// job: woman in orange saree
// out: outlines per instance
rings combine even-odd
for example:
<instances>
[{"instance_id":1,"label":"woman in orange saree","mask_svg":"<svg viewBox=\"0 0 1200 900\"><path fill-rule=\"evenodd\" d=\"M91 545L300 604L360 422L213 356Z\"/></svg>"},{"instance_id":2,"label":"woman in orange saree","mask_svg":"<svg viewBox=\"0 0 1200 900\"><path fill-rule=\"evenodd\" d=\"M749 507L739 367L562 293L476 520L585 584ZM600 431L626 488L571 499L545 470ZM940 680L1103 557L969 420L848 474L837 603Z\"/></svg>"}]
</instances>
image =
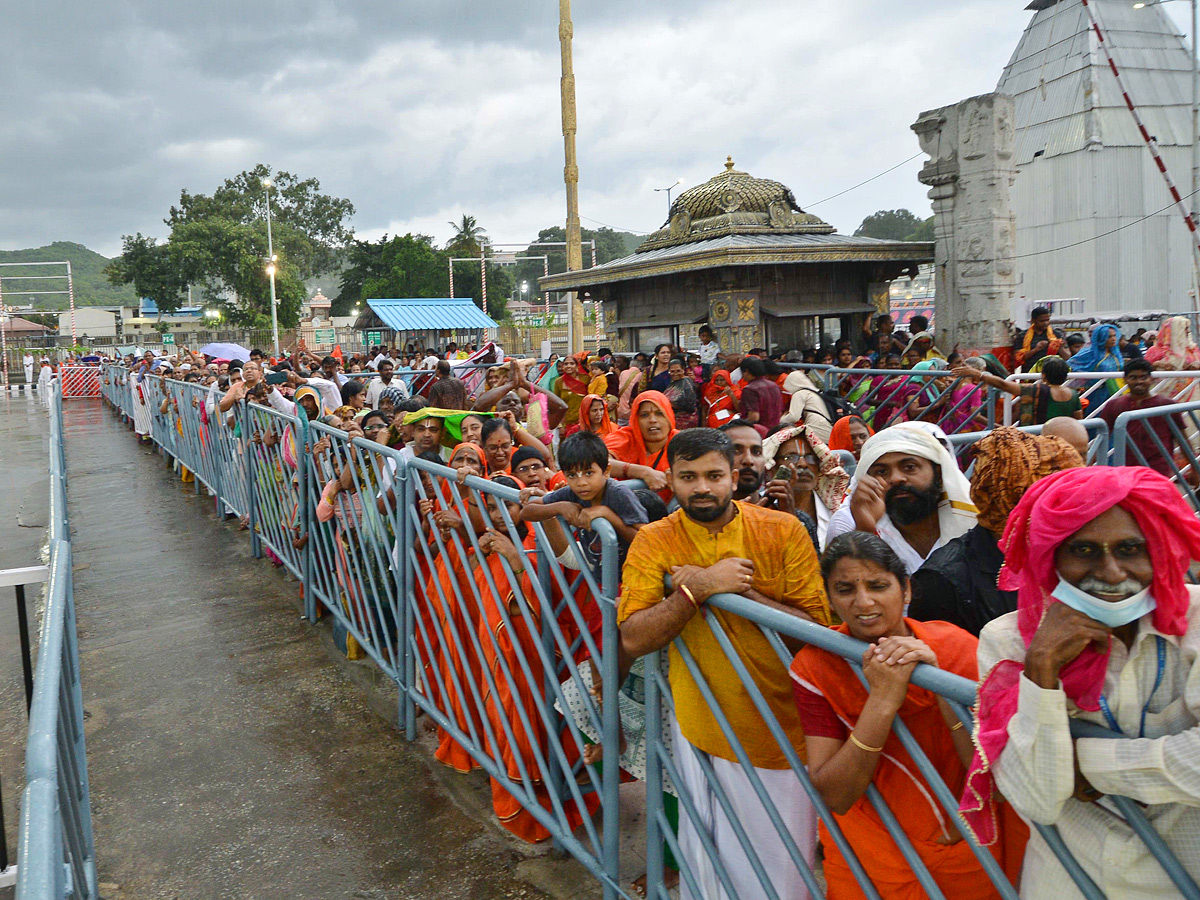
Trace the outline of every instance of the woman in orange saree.
<instances>
[{"instance_id":1,"label":"woman in orange saree","mask_svg":"<svg viewBox=\"0 0 1200 900\"><path fill-rule=\"evenodd\" d=\"M512 782L523 785L521 770L523 766L539 805L550 812L553 807L537 754L551 766L555 764L550 742L561 740L568 765L578 759L578 748L572 739L549 733L541 714L544 666L539 650L542 608L530 578L535 577L536 535L521 523L517 527L523 544L519 547L510 539L498 499L488 498L493 528L479 539L488 573L477 571L486 617L478 626L484 659L496 687L489 685L486 706L491 731L489 752ZM513 834L533 844L552 835L504 784L491 778L493 808L502 825ZM583 810L566 795L562 800L569 828L574 829L598 807L599 799L595 793L585 794ZM508 502L507 511L514 522L520 523L520 505ZM498 476L496 482L519 490L520 483L510 477ZM518 710L523 711L530 728L525 728ZM512 572L516 582L510 581L506 569ZM521 610L524 603L530 616Z\"/></svg>"},{"instance_id":2,"label":"woman in orange saree","mask_svg":"<svg viewBox=\"0 0 1200 900\"><path fill-rule=\"evenodd\" d=\"M431 639L429 648L425 648L422 636L418 632L418 645L423 653L434 653L442 682L438 689L438 708L461 732L483 743L484 734L472 684L478 686L479 697L483 696L480 664L472 639L480 619L473 574L478 562L465 531L460 534L461 550L453 535L463 529L463 522L453 497L454 486L446 484L443 488L443 502L440 509L432 513L445 551L438 556L431 576L426 582L424 595L430 609L423 611L422 618ZM448 729L438 727L439 745L435 754L440 761L465 774L479 766ZM478 445L463 443L454 451L449 464L463 475L482 476L486 475L486 459ZM423 658L421 662L428 667L431 683L438 683L432 672L434 659ZM464 504L471 505L470 493L462 495Z\"/></svg>"},{"instance_id":3,"label":"woman in orange saree","mask_svg":"<svg viewBox=\"0 0 1200 900\"><path fill-rule=\"evenodd\" d=\"M908 682L914 667L922 662L976 681L976 637L946 622L918 622L902 616L910 595L906 567L886 544L874 534L850 532L831 540L821 563L830 603L844 623L836 628L870 645L862 660L868 688L864 688L845 659L810 645L799 652L789 668L808 750L809 773L883 900L919 900L927 896L865 794L871 785L879 791L944 895L959 900L992 900L1000 896L961 834L957 819L946 812L891 728L897 716L906 725L955 798L960 796L973 750L970 732L941 697ZM1006 804L1000 817L1001 838L989 849L1015 884L1029 831ZM828 900L865 897L823 822L820 827L825 855Z\"/></svg>"}]
</instances>

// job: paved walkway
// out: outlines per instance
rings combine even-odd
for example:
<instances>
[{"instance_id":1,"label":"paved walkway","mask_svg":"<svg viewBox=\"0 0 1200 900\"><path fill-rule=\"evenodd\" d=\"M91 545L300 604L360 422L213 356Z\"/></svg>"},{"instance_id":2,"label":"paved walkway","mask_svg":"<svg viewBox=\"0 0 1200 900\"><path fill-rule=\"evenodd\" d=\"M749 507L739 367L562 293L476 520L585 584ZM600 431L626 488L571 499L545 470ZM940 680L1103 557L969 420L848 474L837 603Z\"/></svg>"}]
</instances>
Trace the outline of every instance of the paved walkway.
<instances>
[{"instance_id":1,"label":"paved walkway","mask_svg":"<svg viewBox=\"0 0 1200 900\"><path fill-rule=\"evenodd\" d=\"M323 643L325 631L300 620L296 586L266 562L250 558L248 538L233 523L217 523L211 502L180 482L155 451L138 445L128 430L97 401L67 401L65 419L87 733L100 880L120 886L106 896L138 900L147 898L292 900L545 897L532 883L546 885L570 872L570 893L598 894L573 863L547 857L545 847L532 856L480 819L420 748L409 745L364 703L364 692L332 664Z\"/></svg>"}]
</instances>

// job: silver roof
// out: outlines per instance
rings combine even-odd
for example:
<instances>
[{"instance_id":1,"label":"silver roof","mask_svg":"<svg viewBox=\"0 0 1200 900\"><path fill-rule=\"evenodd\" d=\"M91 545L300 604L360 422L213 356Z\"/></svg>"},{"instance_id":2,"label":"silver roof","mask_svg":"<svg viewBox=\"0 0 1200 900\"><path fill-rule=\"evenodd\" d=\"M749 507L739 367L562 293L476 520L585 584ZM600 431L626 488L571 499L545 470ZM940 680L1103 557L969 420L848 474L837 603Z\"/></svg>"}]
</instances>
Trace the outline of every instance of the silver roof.
<instances>
[{"instance_id":1,"label":"silver roof","mask_svg":"<svg viewBox=\"0 0 1200 900\"><path fill-rule=\"evenodd\" d=\"M1036 10L1000 80L997 90L1015 97L1017 138L1015 163L1026 164L1039 152L1048 157L1101 146L1144 146L1080 0L1031 3ZM1090 0L1125 83L1147 127L1161 146L1190 146L1192 142L1191 101L1192 55L1166 12L1156 4L1134 9L1131 0Z\"/></svg>"}]
</instances>

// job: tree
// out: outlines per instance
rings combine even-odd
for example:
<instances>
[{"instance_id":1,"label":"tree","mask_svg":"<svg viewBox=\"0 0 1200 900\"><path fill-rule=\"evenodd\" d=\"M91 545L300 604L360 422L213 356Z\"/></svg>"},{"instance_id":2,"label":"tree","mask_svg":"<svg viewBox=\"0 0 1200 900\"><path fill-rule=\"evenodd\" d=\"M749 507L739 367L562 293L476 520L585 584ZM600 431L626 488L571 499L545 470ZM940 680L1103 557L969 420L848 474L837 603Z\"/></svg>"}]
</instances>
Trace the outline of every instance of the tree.
<instances>
[{"instance_id":1,"label":"tree","mask_svg":"<svg viewBox=\"0 0 1200 900\"><path fill-rule=\"evenodd\" d=\"M454 235L446 246L446 250L457 257L478 257L481 253L482 248L486 247L490 242L486 236L486 229L479 226L475 217L465 214L459 223L449 222L454 231Z\"/></svg>"},{"instance_id":2,"label":"tree","mask_svg":"<svg viewBox=\"0 0 1200 900\"><path fill-rule=\"evenodd\" d=\"M385 234L377 243L354 241L346 253L347 264L341 275L341 291L333 303L333 315L344 315L363 301L369 299L407 297L446 297L449 292L446 255L434 247L434 239L426 235L407 234L390 238Z\"/></svg>"},{"instance_id":3,"label":"tree","mask_svg":"<svg viewBox=\"0 0 1200 900\"><path fill-rule=\"evenodd\" d=\"M932 240L932 216L926 223L910 211L904 208L895 210L881 210L865 218L853 235L871 237L886 240L902 241L909 240ZM913 235L922 233L926 227L931 237L914 237Z\"/></svg>"},{"instance_id":4,"label":"tree","mask_svg":"<svg viewBox=\"0 0 1200 900\"><path fill-rule=\"evenodd\" d=\"M110 262L104 271L113 285L132 285L138 297L152 298L160 312L170 314L181 307L187 295L189 269L183 262L177 250L169 244L159 244L156 239L139 233L134 236L123 236L123 253Z\"/></svg>"},{"instance_id":5,"label":"tree","mask_svg":"<svg viewBox=\"0 0 1200 900\"><path fill-rule=\"evenodd\" d=\"M303 179L284 171L273 174L267 165L261 164L226 181L209 196L182 191L178 206L172 206L165 222L172 228L169 240L160 246L152 238L124 237L124 252L110 267L110 278L123 279L114 283L132 283L139 276L147 289L138 292L155 300L163 310L179 306L177 285L198 287L205 303L220 307L230 323L261 328L270 322L270 280L266 270L268 247L266 219L267 177L274 181L270 189L273 248L277 257L275 282L279 323L286 328L296 324L306 291L303 281L336 268L342 249L353 237L346 223L355 210L350 201L322 194L316 178Z\"/></svg>"}]
</instances>

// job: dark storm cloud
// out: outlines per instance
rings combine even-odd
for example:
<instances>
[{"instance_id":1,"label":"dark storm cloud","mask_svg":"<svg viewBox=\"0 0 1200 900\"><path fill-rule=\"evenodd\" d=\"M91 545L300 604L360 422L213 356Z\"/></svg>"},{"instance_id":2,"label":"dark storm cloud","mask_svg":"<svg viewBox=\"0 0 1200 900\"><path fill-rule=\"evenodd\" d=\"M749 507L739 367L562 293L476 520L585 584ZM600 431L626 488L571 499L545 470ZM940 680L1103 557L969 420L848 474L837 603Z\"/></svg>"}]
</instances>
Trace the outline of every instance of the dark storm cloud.
<instances>
[{"instance_id":1,"label":"dark storm cloud","mask_svg":"<svg viewBox=\"0 0 1200 900\"><path fill-rule=\"evenodd\" d=\"M65 238L112 254L124 233L166 234L161 220L182 189L209 192L224 179L259 162L320 179L325 190L352 200L359 209L353 225L364 235L419 229L445 240L448 219L475 214L496 240L524 240L563 217L556 2L452 2L126 3L26 5L5 12L0 183L0 247L25 247ZM971 0L805 2L576 0L574 7L583 224L649 230L665 217L665 196L653 191L683 176L689 185L718 173L727 153L753 173L786 181L804 204L832 194L917 153L908 126L920 111L992 89L1028 17L1021 3ZM871 186L814 210L846 231L875 208L928 208L914 162Z\"/></svg>"}]
</instances>

